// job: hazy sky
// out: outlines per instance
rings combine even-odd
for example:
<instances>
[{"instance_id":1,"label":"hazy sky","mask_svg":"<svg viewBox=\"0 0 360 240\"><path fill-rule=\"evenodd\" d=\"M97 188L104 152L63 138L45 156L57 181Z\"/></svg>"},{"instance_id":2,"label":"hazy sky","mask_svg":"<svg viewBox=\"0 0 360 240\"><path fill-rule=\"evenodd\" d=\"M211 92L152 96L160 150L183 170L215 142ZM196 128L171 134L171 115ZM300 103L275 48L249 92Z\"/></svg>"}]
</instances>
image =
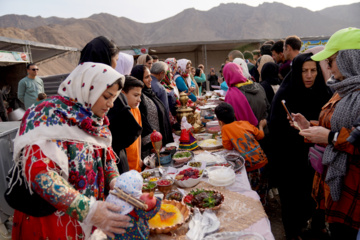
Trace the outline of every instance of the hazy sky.
<instances>
[{"instance_id":1,"label":"hazy sky","mask_svg":"<svg viewBox=\"0 0 360 240\"><path fill-rule=\"evenodd\" d=\"M85 18L97 13L108 13L115 16L122 17L126 17L135 21L144 23L151 22L155 22L172 16L188 8L193 8L205 11L217 6L221 3L232 3L230 2L243 3L252 6L257 6L264 2L274 2L274 1L249 0L247 1L232 1L224 0L220 1L210 0L180 0L176 1L164 0L31 0L0 0L0 16L11 14L34 16L49 17L54 16L66 18L74 17L75 18ZM329 0L325 1L313 0L277 0L276 2L280 2L292 7L303 7L313 11L321 10L328 7L339 5L345 5L357 2L359 0Z\"/></svg>"}]
</instances>

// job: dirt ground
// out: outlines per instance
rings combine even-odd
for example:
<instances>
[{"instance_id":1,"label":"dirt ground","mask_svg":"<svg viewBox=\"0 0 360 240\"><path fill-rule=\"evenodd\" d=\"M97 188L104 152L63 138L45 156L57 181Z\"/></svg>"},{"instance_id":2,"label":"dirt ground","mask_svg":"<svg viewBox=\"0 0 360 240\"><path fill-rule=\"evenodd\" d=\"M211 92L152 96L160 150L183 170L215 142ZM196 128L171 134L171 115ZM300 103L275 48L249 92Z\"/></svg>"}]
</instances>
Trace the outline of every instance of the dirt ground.
<instances>
[{"instance_id":1,"label":"dirt ground","mask_svg":"<svg viewBox=\"0 0 360 240\"><path fill-rule=\"evenodd\" d=\"M281 215L281 208L280 199L278 195L275 195L273 199L268 198L268 200L267 204L264 208L267 214L271 224L271 229L274 236L276 240L286 240L286 238Z\"/></svg>"},{"instance_id":2,"label":"dirt ground","mask_svg":"<svg viewBox=\"0 0 360 240\"><path fill-rule=\"evenodd\" d=\"M280 199L278 195L275 195L273 199L268 198L267 206L264 207L265 211L267 214L271 224L271 229L274 236L276 240L286 240L286 238L281 215L281 204ZM317 237L310 235L306 235L308 236L303 236L303 240L327 240L330 238L327 236Z\"/></svg>"}]
</instances>

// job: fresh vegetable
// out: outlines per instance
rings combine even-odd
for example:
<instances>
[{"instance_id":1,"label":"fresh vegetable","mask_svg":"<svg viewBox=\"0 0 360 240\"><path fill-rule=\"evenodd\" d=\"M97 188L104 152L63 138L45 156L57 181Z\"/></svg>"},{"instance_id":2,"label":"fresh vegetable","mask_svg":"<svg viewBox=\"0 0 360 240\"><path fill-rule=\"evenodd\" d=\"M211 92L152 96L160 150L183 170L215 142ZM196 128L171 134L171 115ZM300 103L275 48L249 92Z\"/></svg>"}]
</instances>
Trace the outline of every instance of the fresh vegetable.
<instances>
[{"instance_id":1,"label":"fresh vegetable","mask_svg":"<svg viewBox=\"0 0 360 240\"><path fill-rule=\"evenodd\" d=\"M142 189L145 190L152 189L157 186L156 185L154 182L147 182L149 183L144 183Z\"/></svg>"},{"instance_id":2,"label":"fresh vegetable","mask_svg":"<svg viewBox=\"0 0 360 240\"><path fill-rule=\"evenodd\" d=\"M191 153L187 151L181 151L183 152L178 152L174 154L173 158L181 158L190 157L191 155Z\"/></svg>"}]
</instances>

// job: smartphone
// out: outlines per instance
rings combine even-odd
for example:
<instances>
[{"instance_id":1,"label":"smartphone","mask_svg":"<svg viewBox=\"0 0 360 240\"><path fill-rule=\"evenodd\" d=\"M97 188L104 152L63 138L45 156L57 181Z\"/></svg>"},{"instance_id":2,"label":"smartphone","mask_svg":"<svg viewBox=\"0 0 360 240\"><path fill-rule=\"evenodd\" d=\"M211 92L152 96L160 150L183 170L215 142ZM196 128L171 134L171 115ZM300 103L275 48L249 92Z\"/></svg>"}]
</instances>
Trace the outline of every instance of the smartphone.
<instances>
[{"instance_id":1,"label":"smartphone","mask_svg":"<svg viewBox=\"0 0 360 240\"><path fill-rule=\"evenodd\" d=\"M291 120L291 121L295 122L292 116L291 115L290 111L288 109L285 104L286 101L285 100L281 100L281 102L284 108L287 113L287 114Z\"/></svg>"}]
</instances>

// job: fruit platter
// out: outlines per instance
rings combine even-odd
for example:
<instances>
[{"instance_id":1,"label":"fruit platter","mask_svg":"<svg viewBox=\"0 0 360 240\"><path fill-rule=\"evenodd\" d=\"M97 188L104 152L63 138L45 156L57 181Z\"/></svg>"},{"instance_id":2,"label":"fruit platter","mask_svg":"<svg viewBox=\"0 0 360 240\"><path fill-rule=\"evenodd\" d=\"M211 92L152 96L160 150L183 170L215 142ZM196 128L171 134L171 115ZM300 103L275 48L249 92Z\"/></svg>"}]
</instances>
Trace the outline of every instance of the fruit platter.
<instances>
[{"instance_id":1,"label":"fruit platter","mask_svg":"<svg viewBox=\"0 0 360 240\"><path fill-rule=\"evenodd\" d=\"M203 170L199 170L198 168L189 167L182 170L175 176L175 183L180 187L186 188L188 187L192 187L196 185L200 182L201 179L203 174Z\"/></svg>"},{"instance_id":2,"label":"fruit platter","mask_svg":"<svg viewBox=\"0 0 360 240\"><path fill-rule=\"evenodd\" d=\"M190 207L192 209L196 207L201 211L203 211L207 209L216 210L220 209L221 206L224 201L224 196L222 193L215 190L203 189L195 189L190 191L187 195L185 195L183 199L183 203Z\"/></svg>"}]
</instances>

